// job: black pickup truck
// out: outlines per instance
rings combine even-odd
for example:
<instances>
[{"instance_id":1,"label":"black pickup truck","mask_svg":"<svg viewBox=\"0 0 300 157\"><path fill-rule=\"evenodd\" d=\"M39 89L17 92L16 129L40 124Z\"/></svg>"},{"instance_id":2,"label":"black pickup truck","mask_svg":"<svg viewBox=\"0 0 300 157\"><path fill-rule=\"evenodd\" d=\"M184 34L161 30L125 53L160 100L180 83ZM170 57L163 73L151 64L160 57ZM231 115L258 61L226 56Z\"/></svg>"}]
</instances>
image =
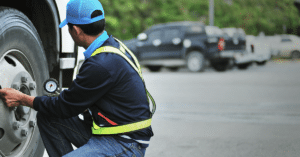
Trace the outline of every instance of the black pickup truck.
<instances>
[{"instance_id":1,"label":"black pickup truck","mask_svg":"<svg viewBox=\"0 0 300 157\"><path fill-rule=\"evenodd\" d=\"M223 31L217 27L213 26L207 26L199 22L191 22L185 21L183 22L176 22L154 25L133 39L125 41L123 41L126 46L133 51L139 60L141 65L145 66L152 71L159 71L162 67L166 67L173 71L177 70L180 67L187 66L188 69L193 72L199 72L204 71L206 66L211 65L216 71L225 71L229 65L229 61L233 58L235 53L243 53L244 49L243 45L240 51L231 51L232 47L229 46L225 43ZM238 44L246 44L241 42ZM231 49L227 49L228 46Z\"/></svg>"}]
</instances>

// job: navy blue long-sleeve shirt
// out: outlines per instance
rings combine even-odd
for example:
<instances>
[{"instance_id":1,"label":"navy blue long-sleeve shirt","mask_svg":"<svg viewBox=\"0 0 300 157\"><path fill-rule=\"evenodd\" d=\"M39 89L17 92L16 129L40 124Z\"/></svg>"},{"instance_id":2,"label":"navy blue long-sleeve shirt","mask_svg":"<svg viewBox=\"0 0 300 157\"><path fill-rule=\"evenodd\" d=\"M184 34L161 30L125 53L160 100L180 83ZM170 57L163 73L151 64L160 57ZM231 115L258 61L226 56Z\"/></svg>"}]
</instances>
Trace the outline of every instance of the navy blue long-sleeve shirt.
<instances>
[{"instance_id":1,"label":"navy blue long-sleeve shirt","mask_svg":"<svg viewBox=\"0 0 300 157\"><path fill-rule=\"evenodd\" d=\"M144 120L150 117L150 111L144 84L139 75L124 58L116 54L110 53L103 53L90 57L92 51L101 46L111 46L119 48L119 44L111 35L105 42L100 40L104 38L100 36L90 46L85 53L86 59L82 65L76 78L72 83L69 89L62 91L58 97L50 97L44 96L35 98L33 103L34 109L45 115L60 118L70 118L84 112L87 108L91 110L93 118L98 125L110 126L110 124L104 119L99 116L97 112L100 112L111 120L120 125ZM130 133L127 133L119 136L121 140L135 140L147 147L150 139L153 135L151 127L150 127Z\"/></svg>"}]
</instances>

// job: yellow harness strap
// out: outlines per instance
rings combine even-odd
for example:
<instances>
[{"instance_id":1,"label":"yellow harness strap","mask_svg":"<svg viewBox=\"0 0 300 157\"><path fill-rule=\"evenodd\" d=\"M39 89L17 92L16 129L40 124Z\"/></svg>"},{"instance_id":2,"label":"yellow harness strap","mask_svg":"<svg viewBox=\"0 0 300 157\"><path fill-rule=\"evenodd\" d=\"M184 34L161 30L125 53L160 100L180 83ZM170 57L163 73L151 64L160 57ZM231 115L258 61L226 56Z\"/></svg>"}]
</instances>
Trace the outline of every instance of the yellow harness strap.
<instances>
[{"instance_id":1,"label":"yellow harness strap","mask_svg":"<svg viewBox=\"0 0 300 157\"><path fill-rule=\"evenodd\" d=\"M102 135L106 135L117 134L130 132L146 128L150 126L151 126L151 124L152 118L145 120L139 122L127 124L126 125L122 125L109 127L100 127L93 122L92 132L93 134Z\"/></svg>"},{"instance_id":2,"label":"yellow harness strap","mask_svg":"<svg viewBox=\"0 0 300 157\"><path fill-rule=\"evenodd\" d=\"M154 100L153 98L146 88L145 87L148 100L149 103L149 97L151 101L153 106L151 114L151 118L137 122L132 123L123 125L112 126L108 127L99 127L93 120L92 134L103 135L118 134L130 132L146 128L150 126L151 126L152 117L156 109L156 105ZM122 42L115 38L119 43L120 45L120 49L111 46L107 46L101 47L96 50L92 53L91 57L101 53L114 53L119 55L123 57L135 70L137 72L144 83L145 84L144 80L142 76L142 72L140 66L136 57L135 56ZM126 55L126 50L134 60L134 64Z\"/></svg>"}]
</instances>

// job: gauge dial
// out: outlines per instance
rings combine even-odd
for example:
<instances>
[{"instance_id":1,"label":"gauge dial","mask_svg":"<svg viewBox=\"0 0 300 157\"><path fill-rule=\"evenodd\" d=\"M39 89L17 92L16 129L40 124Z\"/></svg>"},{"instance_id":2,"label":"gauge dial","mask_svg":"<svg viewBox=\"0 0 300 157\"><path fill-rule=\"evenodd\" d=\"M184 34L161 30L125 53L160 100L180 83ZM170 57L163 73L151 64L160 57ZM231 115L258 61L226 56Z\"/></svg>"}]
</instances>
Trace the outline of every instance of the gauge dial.
<instances>
[{"instance_id":1,"label":"gauge dial","mask_svg":"<svg viewBox=\"0 0 300 157\"><path fill-rule=\"evenodd\" d=\"M58 82L54 79L48 79L44 84L44 88L47 92L52 93L53 93L57 90L58 86Z\"/></svg>"}]
</instances>

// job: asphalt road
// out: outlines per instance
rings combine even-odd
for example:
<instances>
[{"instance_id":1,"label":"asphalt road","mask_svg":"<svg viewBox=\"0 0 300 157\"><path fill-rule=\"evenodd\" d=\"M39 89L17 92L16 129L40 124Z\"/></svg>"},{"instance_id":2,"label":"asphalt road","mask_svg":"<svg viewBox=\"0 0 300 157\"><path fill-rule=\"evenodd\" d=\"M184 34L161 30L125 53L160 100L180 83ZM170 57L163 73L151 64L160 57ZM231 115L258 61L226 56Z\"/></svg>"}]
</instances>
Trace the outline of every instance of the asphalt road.
<instances>
[{"instance_id":1,"label":"asphalt road","mask_svg":"<svg viewBox=\"0 0 300 157\"><path fill-rule=\"evenodd\" d=\"M256 157L298 157L300 153L300 138L299 134L300 126L300 61L277 61L275 62L269 62L264 66L253 65L246 70L239 70L235 68L225 72L217 72L212 69L208 69L202 73L190 73L185 69L181 69L177 72L171 72L165 69L157 73L152 73L144 69L143 74L146 81L146 86L155 99L157 104L157 109L153 119L152 126L155 135L152 139L149 147L146 152L146 157ZM47 157L46 152L44 157Z\"/></svg>"},{"instance_id":2,"label":"asphalt road","mask_svg":"<svg viewBox=\"0 0 300 157\"><path fill-rule=\"evenodd\" d=\"M278 61L267 63L264 67L254 65L243 71L234 68L234 69L221 73L209 69L203 73L189 73L187 70L183 69L176 73L165 71L157 73L143 73L147 86L157 102L157 110L152 125L155 134L146 153L146 157L156 157L160 156L167 157L256 157L299 157L300 151L300 94L300 62Z\"/></svg>"}]
</instances>

